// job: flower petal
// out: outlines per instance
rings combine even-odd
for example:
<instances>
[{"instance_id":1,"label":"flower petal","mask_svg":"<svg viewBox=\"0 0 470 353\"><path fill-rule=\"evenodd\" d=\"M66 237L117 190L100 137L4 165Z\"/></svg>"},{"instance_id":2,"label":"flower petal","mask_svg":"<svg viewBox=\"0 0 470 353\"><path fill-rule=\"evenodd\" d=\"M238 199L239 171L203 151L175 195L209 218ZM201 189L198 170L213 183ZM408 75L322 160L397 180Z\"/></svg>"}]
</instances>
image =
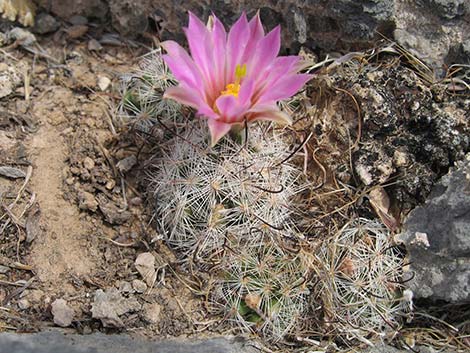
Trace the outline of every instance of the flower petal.
<instances>
[{"instance_id":1,"label":"flower petal","mask_svg":"<svg viewBox=\"0 0 470 353\"><path fill-rule=\"evenodd\" d=\"M255 73L260 73L264 72L266 68L270 67L280 50L280 26L278 25L270 32L263 38L259 41L254 53L256 57L252 63L250 72Z\"/></svg>"},{"instance_id":2,"label":"flower petal","mask_svg":"<svg viewBox=\"0 0 470 353\"><path fill-rule=\"evenodd\" d=\"M306 74L295 74L297 75L292 75L279 79L276 84L269 88L264 91L260 96L256 103L260 103L273 102L284 99L290 97L299 91L306 82L312 78L312 75Z\"/></svg>"},{"instance_id":3,"label":"flower petal","mask_svg":"<svg viewBox=\"0 0 470 353\"><path fill-rule=\"evenodd\" d=\"M259 120L272 121L282 125L288 125L292 124L292 120L290 116L287 114L283 112L278 109L273 109L275 110L268 110L256 113L250 114L248 118L248 121L254 121Z\"/></svg>"},{"instance_id":4,"label":"flower petal","mask_svg":"<svg viewBox=\"0 0 470 353\"><path fill-rule=\"evenodd\" d=\"M194 91L183 86L179 85L179 86L167 88L165 92L163 97L175 100L182 104L190 106L194 108L198 108L201 104L201 98L198 93Z\"/></svg>"},{"instance_id":5,"label":"flower petal","mask_svg":"<svg viewBox=\"0 0 470 353\"><path fill-rule=\"evenodd\" d=\"M198 68L187 52L177 43L173 41L166 41L161 43L161 46L167 51L168 55L163 55L163 59L168 66L175 77L179 81L186 82L189 86L196 87L202 87L202 79L201 74Z\"/></svg>"},{"instance_id":6,"label":"flower petal","mask_svg":"<svg viewBox=\"0 0 470 353\"><path fill-rule=\"evenodd\" d=\"M214 60L213 59L214 66L214 70L215 88L219 93L224 89L226 84L225 79L226 55L226 51L227 35L224 27L220 20L213 14L214 24L212 30L212 37Z\"/></svg>"},{"instance_id":7,"label":"flower petal","mask_svg":"<svg viewBox=\"0 0 470 353\"><path fill-rule=\"evenodd\" d=\"M232 27L229 32L227 42L227 50L226 57L227 63L225 77L225 82L229 83L234 81L235 69L237 64L243 65L241 61L243 55L250 35L250 28L247 20L246 15L243 11L243 13L240 17Z\"/></svg>"},{"instance_id":8,"label":"flower petal","mask_svg":"<svg viewBox=\"0 0 470 353\"><path fill-rule=\"evenodd\" d=\"M220 139L229 132L233 125L221 122L220 122L214 119L208 119L208 126L210 131L211 139L211 147L215 146Z\"/></svg>"}]
</instances>

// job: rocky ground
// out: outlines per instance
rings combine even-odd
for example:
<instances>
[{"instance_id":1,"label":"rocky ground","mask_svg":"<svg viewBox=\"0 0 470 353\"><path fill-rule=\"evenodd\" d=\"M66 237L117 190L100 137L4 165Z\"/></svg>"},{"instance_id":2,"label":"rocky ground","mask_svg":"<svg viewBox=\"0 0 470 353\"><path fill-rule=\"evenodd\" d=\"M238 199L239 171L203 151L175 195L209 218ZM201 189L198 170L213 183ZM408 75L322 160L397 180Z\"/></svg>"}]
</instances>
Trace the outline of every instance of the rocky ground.
<instances>
[{"instance_id":1,"label":"rocky ground","mask_svg":"<svg viewBox=\"0 0 470 353\"><path fill-rule=\"evenodd\" d=\"M66 23L44 15L43 27L35 28L36 36L2 22L0 77L0 243L0 329L15 332L37 332L56 325L80 333L127 331L135 335L160 338L187 335L209 335L234 332L218 318L211 315L207 303L207 288L202 276L190 276L182 270L152 224L152 202L146 193L146 164L152 150L155 136L143 138L117 120L114 108L119 101L119 76L135 69L141 55L149 51L152 41L130 41L78 16ZM300 137L314 131L306 147L314 159L307 165L312 179L318 187L311 209L312 216L321 219L321 225L340 224L352 214L380 219L390 230L398 232L409 212L426 200L434 184L470 152L468 87L450 79L459 75L449 72L449 80L438 82L411 54L383 43L380 50L357 53L317 67L318 75L293 103L300 118L295 127ZM409 343L425 334L411 329L400 338ZM459 326L463 337L468 330L465 315L450 323ZM437 325L445 338L447 326L433 320L419 324ZM469 344L464 338L454 345L460 348ZM448 299L439 294L436 299Z\"/></svg>"}]
</instances>

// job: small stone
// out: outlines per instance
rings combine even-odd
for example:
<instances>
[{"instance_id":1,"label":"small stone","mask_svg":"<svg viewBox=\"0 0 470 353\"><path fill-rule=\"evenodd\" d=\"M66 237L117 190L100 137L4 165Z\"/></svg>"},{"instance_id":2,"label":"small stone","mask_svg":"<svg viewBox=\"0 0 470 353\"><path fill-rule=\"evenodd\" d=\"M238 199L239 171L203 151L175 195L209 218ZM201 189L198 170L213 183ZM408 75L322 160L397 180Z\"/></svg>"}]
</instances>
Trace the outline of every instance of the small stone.
<instances>
[{"instance_id":1,"label":"small stone","mask_svg":"<svg viewBox=\"0 0 470 353\"><path fill-rule=\"evenodd\" d=\"M28 300L26 299L20 299L18 302L18 306L20 310L25 310L29 308L30 306L30 304Z\"/></svg>"},{"instance_id":2,"label":"small stone","mask_svg":"<svg viewBox=\"0 0 470 353\"><path fill-rule=\"evenodd\" d=\"M102 50L103 47L102 46L96 39L90 39L88 43L88 50L93 51L98 51Z\"/></svg>"},{"instance_id":3,"label":"small stone","mask_svg":"<svg viewBox=\"0 0 470 353\"><path fill-rule=\"evenodd\" d=\"M63 299L56 299L52 304L52 310L53 320L55 324L62 327L66 327L70 326L73 320L75 313L73 309L68 306L67 302Z\"/></svg>"},{"instance_id":4,"label":"small stone","mask_svg":"<svg viewBox=\"0 0 470 353\"><path fill-rule=\"evenodd\" d=\"M147 251L146 253L142 253L138 255L135 261L135 266L137 270L140 274L148 286L153 286L156 279L155 262L155 256Z\"/></svg>"},{"instance_id":5,"label":"small stone","mask_svg":"<svg viewBox=\"0 0 470 353\"><path fill-rule=\"evenodd\" d=\"M132 155L120 160L116 165L116 166L119 170L121 173L125 173L129 171L133 166L137 164L137 159L135 155Z\"/></svg>"},{"instance_id":6,"label":"small stone","mask_svg":"<svg viewBox=\"0 0 470 353\"><path fill-rule=\"evenodd\" d=\"M6 266L0 265L0 274L5 274L9 272L10 270L10 268Z\"/></svg>"},{"instance_id":7,"label":"small stone","mask_svg":"<svg viewBox=\"0 0 470 353\"><path fill-rule=\"evenodd\" d=\"M145 303L143 307L143 313L144 319L150 323L155 324L159 323L160 322L162 307L160 304L156 303Z\"/></svg>"},{"instance_id":8,"label":"small stone","mask_svg":"<svg viewBox=\"0 0 470 353\"><path fill-rule=\"evenodd\" d=\"M83 161L83 165L86 169L90 171L95 167L95 163L93 159L89 157L85 157Z\"/></svg>"},{"instance_id":9,"label":"small stone","mask_svg":"<svg viewBox=\"0 0 470 353\"><path fill-rule=\"evenodd\" d=\"M106 189L111 190L116 186L116 181L113 179L112 179L108 181L105 186Z\"/></svg>"},{"instance_id":10,"label":"small stone","mask_svg":"<svg viewBox=\"0 0 470 353\"><path fill-rule=\"evenodd\" d=\"M54 32L59 28L59 24L57 20L52 16L46 13L40 13L40 14L36 16L35 24L32 30L34 33L43 34L47 34L53 32Z\"/></svg>"},{"instance_id":11,"label":"small stone","mask_svg":"<svg viewBox=\"0 0 470 353\"><path fill-rule=\"evenodd\" d=\"M31 45L36 43L36 38L32 33L25 29L18 27L14 27L8 34L8 36L11 41L15 41L21 45L24 46L31 46Z\"/></svg>"},{"instance_id":12,"label":"small stone","mask_svg":"<svg viewBox=\"0 0 470 353\"><path fill-rule=\"evenodd\" d=\"M138 293L144 293L147 289L148 287L146 283L141 280L137 279L136 279L132 281L132 286L134 290Z\"/></svg>"},{"instance_id":13,"label":"small stone","mask_svg":"<svg viewBox=\"0 0 470 353\"><path fill-rule=\"evenodd\" d=\"M138 197L135 197L129 200L129 204L133 206L138 206L142 204L142 198Z\"/></svg>"},{"instance_id":14,"label":"small stone","mask_svg":"<svg viewBox=\"0 0 470 353\"><path fill-rule=\"evenodd\" d=\"M88 24L88 20L86 17L78 15L77 15L70 17L69 22L73 25L86 25Z\"/></svg>"},{"instance_id":15,"label":"small stone","mask_svg":"<svg viewBox=\"0 0 470 353\"><path fill-rule=\"evenodd\" d=\"M98 205L99 205L94 196L94 195L88 192L84 191L80 191L78 195L79 201L79 208L83 210L89 210L93 212L97 211Z\"/></svg>"},{"instance_id":16,"label":"small stone","mask_svg":"<svg viewBox=\"0 0 470 353\"><path fill-rule=\"evenodd\" d=\"M108 223L113 224L120 225L126 223L133 215L128 211L123 211L119 209L116 205L111 202L99 202L99 208L105 217L105 219Z\"/></svg>"},{"instance_id":17,"label":"small stone","mask_svg":"<svg viewBox=\"0 0 470 353\"><path fill-rule=\"evenodd\" d=\"M130 293L134 292L132 285L128 282L126 281L120 281L119 284L119 291L122 293Z\"/></svg>"},{"instance_id":18,"label":"small stone","mask_svg":"<svg viewBox=\"0 0 470 353\"><path fill-rule=\"evenodd\" d=\"M95 292L94 300L91 311L93 318L101 320L104 327L123 327L124 325L120 317L126 313L140 310L141 306L135 298L124 298L116 288L110 288L105 292L100 289Z\"/></svg>"},{"instance_id":19,"label":"small stone","mask_svg":"<svg viewBox=\"0 0 470 353\"><path fill-rule=\"evenodd\" d=\"M109 87L111 83L111 80L107 77L103 76L99 76L98 79L98 87L99 87L101 91L106 91Z\"/></svg>"}]
</instances>

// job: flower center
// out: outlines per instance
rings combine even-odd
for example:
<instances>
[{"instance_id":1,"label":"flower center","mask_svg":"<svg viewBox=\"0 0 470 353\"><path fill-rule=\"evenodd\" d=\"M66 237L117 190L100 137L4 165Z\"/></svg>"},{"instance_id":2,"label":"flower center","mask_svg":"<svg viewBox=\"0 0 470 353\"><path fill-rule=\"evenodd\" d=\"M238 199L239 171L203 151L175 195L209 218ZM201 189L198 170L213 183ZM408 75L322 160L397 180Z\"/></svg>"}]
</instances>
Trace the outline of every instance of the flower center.
<instances>
[{"instance_id":1,"label":"flower center","mask_svg":"<svg viewBox=\"0 0 470 353\"><path fill-rule=\"evenodd\" d=\"M237 64L235 71L235 81L232 83L226 85L226 89L222 91L221 90L221 95L232 95L237 98L239 93L240 87L240 80L246 76L246 64L241 65Z\"/></svg>"}]
</instances>

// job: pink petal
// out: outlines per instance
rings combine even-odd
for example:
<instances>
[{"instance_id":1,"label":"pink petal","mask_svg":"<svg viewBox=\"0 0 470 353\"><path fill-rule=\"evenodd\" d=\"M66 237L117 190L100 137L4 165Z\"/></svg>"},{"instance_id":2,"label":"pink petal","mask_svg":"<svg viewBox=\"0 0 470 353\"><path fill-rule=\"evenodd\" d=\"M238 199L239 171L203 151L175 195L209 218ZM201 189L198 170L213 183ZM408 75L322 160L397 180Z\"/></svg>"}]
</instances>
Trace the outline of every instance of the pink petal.
<instances>
[{"instance_id":1,"label":"pink petal","mask_svg":"<svg viewBox=\"0 0 470 353\"><path fill-rule=\"evenodd\" d=\"M210 79L210 69L212 62L212 54L213 56L211 45L212 45L209 31L205 25L193 14L189 11L189 22L188 27L185 31L192 57L195 63L200 69L207 81Z\"/></svg>"},{"instance_id":2,"label":"pink petal","mask_svg":"<svg viewBox=\"0 0 470 353\"><path fill-rule=\"evenodd\" d=\"M249 67L249 65L253 59L253 53L257 46L259 41L264 37L264 30L260 19L259 10L255 16L251 19L249 23L250 33L250 37L248 41L247 47L245 49L241 62L242 64L246 63Z\"/></svg>"},{"instance_id":3,"label":"pink petal","mask_svg":"<svg viewBox=\"0 0 470 353\"><path fill-rule=\"evenodd\" d=\"M258 103L263 103L276 101L290 97L299 91L306 82L312 78L312 75L306 74L297 74L280 78L275 85L273 85L265 90L265 92L261 94L257 102Z\"/></svg>"},{"instance_id":4,"label":"pink petal","mask_svg":"<svg viewBox=\"0 0 470 353\"><path fill-rule=\"evenodd\" d=\"M242 65L243 63L241 61L243 55L249 38L250 32L250 28L245 14L244 12L232 27L229 32L227 42L227 51L226 56L227 60L227 64L225 76L225 82L229 83L234 81L234 77L236 65L238 64Z\"/></svg>"},{"instance_id":5,"label":"pink petal","mask_svg":"<svg viewBox=\"0 0 470 353\"><path fill-rule=\"evenodd\" d=\"M198 93L188 88L186 88L180 85L181 86L171 87L167 88L165 92L163 97L172 99L182 104L190 106L194 108L198 108L202 102L201 98Z\"/></svg>"},{"instance_id":6,"label":"pink petal","mask_svg":"<svg viewBox=\"0 0 470 353\"><path fill-rule=\"evenodd\" d=\"M211 137L211 147L215 146L220 139L229 132L233 125L221 122L220 122L214 119L208 119L208 126L210 131Z\"/></svg>"},{"instance_id":7,"label":"pink petal","mask_svg":"<svg viewBox=\"0 0 470 353\"><path fill-rule=\"evenodd\" d=\"M292 120L290 116L287 114L283 112L278 109L273 109L275 110L269 110L251 114L248 119L250 122L253 121L259 120L272 121L282 125L288 125L292 124Z\"/></svg>"},{"instance_id":8,"label":"pink petal","mask_svg":"<svg viewBox=\"0 0 470 353\"><path fill-rule=\"evenodd\" d=\"M214 60L213 59L214 66L214 70L215 88L218 92L222 91L225 87L226 83L225 82L226 52L226 48L227 36L225 29L223 25L217 17L213 14L214 21L214 25L212 31L212 37Z\"/></svg>"},{"instance_id":9,"label":"pink petal","mask_svg":"<svg viewBox=\"0 0 470 353\"><path fill-rule=\"evenodd\" d=\"M180 45L173 41L166 41L161 43L161 46L167 51L168 55L163 55L163 59L168 66L175 77L179 81L186 82L189 86L196 87L202 87L202 82L201 73L189 55Z\"/></svg>"},{"instance_id":10,"label":"pink petal","mask_svg":"<svg viewBox=\"0 0 470 353\"><path fill-rule=\"evenodd\" d=\"M270 66L276 57L279 52L280 48L280 26L278 25L270 32L263 38L259 40L258 44L253 53L247 53L247 55L251 55L256 56L251 66L250 72L257 73L264 72L265 69Z\"/></svg>"}]
</instances>

